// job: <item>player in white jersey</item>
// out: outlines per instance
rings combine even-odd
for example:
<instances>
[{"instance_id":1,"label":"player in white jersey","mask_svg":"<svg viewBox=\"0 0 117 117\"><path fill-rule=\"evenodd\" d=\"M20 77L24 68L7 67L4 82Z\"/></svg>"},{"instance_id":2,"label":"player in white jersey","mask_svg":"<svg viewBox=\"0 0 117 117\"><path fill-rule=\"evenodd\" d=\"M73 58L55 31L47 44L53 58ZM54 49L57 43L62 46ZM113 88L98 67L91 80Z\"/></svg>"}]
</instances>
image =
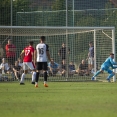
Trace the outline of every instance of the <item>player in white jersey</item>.
<instances>
[{"instance_id":1,"label":"player in white jersey","mask_svg":"<svg viewBox=\"0 0 117 117\"><path fill-rule=\"evenodd\" d=\"M37 66L36 78L35 83L35 87L38 87L39 74L40 70L43 70L44 78L44 86L47 87L48 87L47 82L47 68L48 70L47 65L48 67L47 62L47 57L49 61L51 61L49 51L49 47L46 43L45 45L45 36L41 36L40 41L40 42L41 43L37 44L36 49L34 53L34 57L35 63Z\"/></svg>"}]
</instances>

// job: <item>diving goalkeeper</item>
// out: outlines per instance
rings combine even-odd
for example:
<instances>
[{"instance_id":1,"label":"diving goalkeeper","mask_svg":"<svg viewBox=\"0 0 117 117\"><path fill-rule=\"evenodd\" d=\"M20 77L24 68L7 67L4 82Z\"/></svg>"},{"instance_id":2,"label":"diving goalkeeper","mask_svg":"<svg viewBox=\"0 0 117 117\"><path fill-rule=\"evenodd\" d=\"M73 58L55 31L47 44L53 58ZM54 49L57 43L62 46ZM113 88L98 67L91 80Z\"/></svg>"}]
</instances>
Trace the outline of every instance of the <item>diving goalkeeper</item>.
<instances>
[{"instance_id":1,"label":"diving goalkeeper","mask_svg":"<svg viewBox=\"0 0 117 117\"><path fill-rule=\"evenodd\" d=\"M113 58L114 60L114 54L112 53L110 53L110 55L101 66L101 69L94 74L94 76L90 79L93 80L94 80L96 76L98 76L101 72L102 74L104 70L105 71L109 73L109 75L106 79L109 83L110 81L110 80L115 74L112 70L108 69L111 67L112 69L116 69L117 67L117 66L113 66L116 65L117 65L117 62L114 62Z\"/></svg>"}]
</instances>

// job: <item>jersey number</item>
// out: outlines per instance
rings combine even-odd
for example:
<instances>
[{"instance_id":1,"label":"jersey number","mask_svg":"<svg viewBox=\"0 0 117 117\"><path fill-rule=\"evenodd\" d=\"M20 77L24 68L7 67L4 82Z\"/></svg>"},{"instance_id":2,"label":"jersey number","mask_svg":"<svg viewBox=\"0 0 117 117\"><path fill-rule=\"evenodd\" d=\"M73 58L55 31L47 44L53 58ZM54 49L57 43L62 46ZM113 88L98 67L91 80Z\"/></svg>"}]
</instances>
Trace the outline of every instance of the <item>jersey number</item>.
<instances>
[{"instance_id":1,"label":"jersey number","mask_svg":"<svg viewBox=\"0 0 117 117\"><path fill-rule=\"evenodd\" d=\"M39 52L39 54L42 54L43 56L44 52L43 48L38 48Z\"/></svg>"},{"instance_id":2,"label":"jersey number","mask_svg":"<svg viewBox=\"0 0 117 117\"><path fill-rule=\"evenodd\" d=\"M28 56L30 52L30 50L25 50L25 56Z\"/></svg>"}]
</instances>

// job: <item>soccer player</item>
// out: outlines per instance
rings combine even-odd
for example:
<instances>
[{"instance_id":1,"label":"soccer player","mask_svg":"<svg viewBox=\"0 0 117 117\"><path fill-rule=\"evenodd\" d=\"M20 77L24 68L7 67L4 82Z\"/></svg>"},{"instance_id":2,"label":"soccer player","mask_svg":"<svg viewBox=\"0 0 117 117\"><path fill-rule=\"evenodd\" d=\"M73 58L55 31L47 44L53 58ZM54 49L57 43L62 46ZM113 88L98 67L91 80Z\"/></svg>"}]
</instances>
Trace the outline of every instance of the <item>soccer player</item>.
<instances>
[{"instance_id":1,"label":"soccer player","mask_svg":"<svg viewBox=\"0 0 117 117\"><path fill-rule=\"evenodd\" d=\"M41 43L37 44L36 49L34 54L35 62L36 63L37 62L36 66L37 64L36 78L35 87L38 87L38 82L40 70L43 70L44 78L44 86L47 87L48 87L47 80L47 65L48 67L47 62L47 56L50 62L51 61L50 56L49 50L49 46L46 44L45 43L45 36L41 36L40 41L40 42Z\"/></svg>"},{"instance_id":2,"label":"soccer player","mask_svg":"<svg viewBox=\"0 0 117 117\"><path fill-rule=\"evenodd\" d=\"M28 69L31 69L33 71L32 74L32 84L35 84L35 78L36 74L34 64L33 65L34 57L34 52L33 41L30 41L29 44L29 46L25 47L23 52L22 50L21 57L22 59L23 57L23 68L24 72L21 77L20 84L20 85L24 85L24 80L26 73L27 75Z\"/></svg>"},{"instance_id":3,"label":"soccer player","mask_svg":"<svg viewBox=\"0 0 117 117\"><path fill-rule=\"evenodd\" d=\"M110 55L101 66L101 69L95 73L95 74L92 78L91 80L94 80L96 76L100 74L101 72L105 71L109 73L109 75L106 79L109 83L110 81L110 79L116 74L111 70L108 68L111 67L112 69L116 69L117 67L117 66L113 66L116 65L117 65L117 62L114 62L113 58L114 60L114 54L112 53L110 53Z\"/></svg>"}]
</instances>

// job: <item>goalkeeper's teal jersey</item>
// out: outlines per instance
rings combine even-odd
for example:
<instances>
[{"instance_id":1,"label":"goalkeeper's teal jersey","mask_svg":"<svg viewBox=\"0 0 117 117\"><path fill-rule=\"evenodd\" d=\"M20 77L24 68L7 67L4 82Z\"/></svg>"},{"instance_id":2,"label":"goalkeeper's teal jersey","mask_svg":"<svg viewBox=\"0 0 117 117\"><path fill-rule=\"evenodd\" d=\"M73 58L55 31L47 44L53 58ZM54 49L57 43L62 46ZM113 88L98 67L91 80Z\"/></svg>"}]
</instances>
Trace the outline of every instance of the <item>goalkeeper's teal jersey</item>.
<instances>
[{"instance_id":1,"label":"goalkeeper's teal jersey","mask_svg":"<svg viewBox=\"0 0 117 117\"><path fill-rule=\"evenodd\" d=\"M102 65L103 66L107 68L112 67L113 69L113 65L117 65L116 61L115 63L114 60L110 57L108 57Z\"/></svg>"}]
</instances>

